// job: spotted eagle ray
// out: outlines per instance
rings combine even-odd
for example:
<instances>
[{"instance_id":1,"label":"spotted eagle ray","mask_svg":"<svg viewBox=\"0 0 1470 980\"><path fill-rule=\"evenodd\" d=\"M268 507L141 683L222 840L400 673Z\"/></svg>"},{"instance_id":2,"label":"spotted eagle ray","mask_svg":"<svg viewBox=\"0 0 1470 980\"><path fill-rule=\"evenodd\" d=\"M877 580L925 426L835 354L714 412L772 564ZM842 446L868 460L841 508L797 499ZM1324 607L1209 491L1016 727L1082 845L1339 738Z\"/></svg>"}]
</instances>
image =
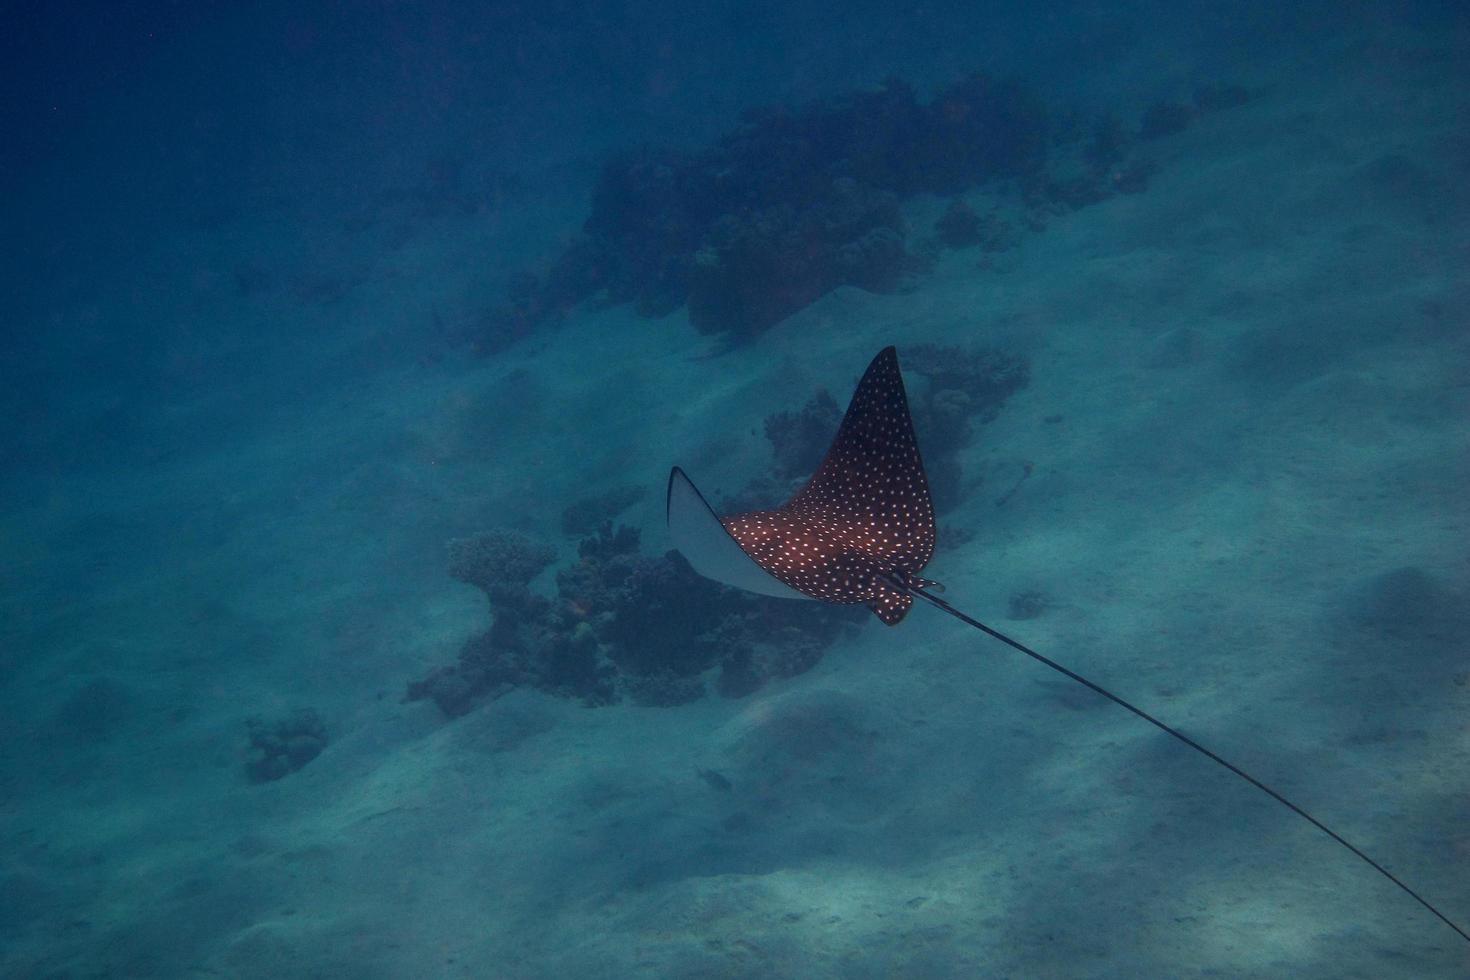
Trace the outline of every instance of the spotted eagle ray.
<instances>
[{"instance_id":1,"label":"spotted eagle ray","mask_svg":"<svg viewBox=\"0 0 1470 980\"><path fill-rule=\"evenodd\" d=\"M1246 781L1318 829L1382 875L1468 942L1470 934L1399 878L1317 818L1240 767L1118 695L963 612L933 593L943 586L919 575L933 556L937 536L934 511L894 346L875 356L858 385L831 446L813 477L780 507L719 518L686 474L676 465L670 473L667 497L667 523L675 546L701 576L766 596L868 606L888 627L899 624L919 598L1105 698Z\"/></svg>"}]
</instances>

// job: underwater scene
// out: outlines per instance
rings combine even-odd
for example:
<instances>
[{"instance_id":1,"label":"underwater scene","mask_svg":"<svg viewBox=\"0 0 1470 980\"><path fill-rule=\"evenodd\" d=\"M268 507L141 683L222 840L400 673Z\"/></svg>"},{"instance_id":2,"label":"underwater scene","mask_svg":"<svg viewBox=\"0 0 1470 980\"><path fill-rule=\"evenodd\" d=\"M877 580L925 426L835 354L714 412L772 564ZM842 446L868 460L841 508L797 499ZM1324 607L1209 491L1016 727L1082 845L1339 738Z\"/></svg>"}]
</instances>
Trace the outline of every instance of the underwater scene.
<instances>
[{"instance_id":1,"label":"underwater scene","mask_svg":"<svg viewBox=\"0 0 1470 980\"><path fill-rule=\"evenodd\" d=\"M715 0L20 3L5 6L0 206L0 978L1347 978L1470 978L1470 7L1460 2L819 3Z\"/></svg>"}]
</instances>

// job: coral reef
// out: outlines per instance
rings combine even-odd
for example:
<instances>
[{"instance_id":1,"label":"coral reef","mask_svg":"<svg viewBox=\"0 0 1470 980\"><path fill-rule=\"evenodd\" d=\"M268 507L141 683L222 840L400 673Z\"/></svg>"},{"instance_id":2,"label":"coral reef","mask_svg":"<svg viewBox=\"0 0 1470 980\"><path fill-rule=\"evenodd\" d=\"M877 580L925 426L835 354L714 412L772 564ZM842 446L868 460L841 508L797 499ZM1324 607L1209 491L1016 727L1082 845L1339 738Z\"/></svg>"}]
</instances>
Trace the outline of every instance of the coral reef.
<instances>
[{"instance_id":1,"label":"coral reef","mask_svg":"<svg viewBox=\"0 0 1470 980\"><path fill-rule=\"evenodd\" d=\"M839 285L879 292L899 290L926 266L909 247L900 204L919 193L950 195L1007 182L1021 189L1035 227L1046 213L1083 207L1117 193L1143 190L1150 167L1129 161L1134 141L1119 121L1105 118L1090 130L1073 115L1054 113L1021 84L976 74L939 92L927 105L901 80L889 79L875 89L830 97L798 108L774 107L746 111L736 129L702 150L645 148L604 165L583 230L544 274L518 279L503 306L482 318L477 346L489 350L513 341L598 293L611 303L633 303L640 315L659 317L687 303L691 321L700 331L725 334L736 341L752 337ZM1011 245L1015 232L999 226L988 229L956 211L939 233L951 247L989 242L996 249ZM1144 120L1143 136L1161 135L1179 123L1178 107L1156 106ZM1231 104L1238 90L1222 87L1201 90L1201 110Z\"/></svg>"},{"instance_id":2,"label":"coral reef","mask_svg":"<svg viewBox=\"0 0 1470 980\"><path fill-rule=\"evenodd\" d=\"M483 590L494 614L490 629L464 643L457 660L408 685L407 700L432 699L447 716L461 716L482 701L521 685L596 706L628 699L643 705L665 706L685 703L705 695L704 673L718 669L717 690L730 697L749 693L774 678L791 676L813 666L828 646L859 617L852 611L753 596L701 579L676 552L655 558L640 554L637 530L607 522L579 543L577 563L557 571L555 600L533 593L526 585L547 563L549 549L516 532L493 531L455 542L451 548L451 573Z\"/></svg>"},{"instance_id":3,"label":"coral reef","mask_svg":"<svg viewBox=\"0 0 1470 980\"><path fill-rule=\"evenodd\" d=\"M824 389L820 389L799 412L777 412L764 419L764 434L771 444L775 460L775 474L778 479L787 481L808 476L818 467L841 421L842 413L833 397Z\"/></svg>"},{"instance_id":4,"label":"coral reef","mask_svg":"<svg viewBox=\"0 0 1470 980\"><path fill-rule=\"evenodd\" d=\"M904 243L905 230L896 195L871 189L847 177L838 177L799 206L784 202L760 209L723 215L711 227L688 272L687 298L691 322L703 333L753 334L763 331L839 285L854 285L877 293L896 290L905 275L920 268L919 260L909 254Z\"/></svg>"},{"instance_id":5,"label":"coral reef","mask_svg":"<svg viewBox=\"0 0 1470 980\"><path fill-rule=\"evenodd\" d=\"M1181 132L1189 126L1196 116L1196 108L1180 103L1158 102L1151 106L1145 111L1139 130L1139 137L1144 140L1155 139Z\"/></svg>"},{"instance_id":6,"label":"coral reef","mask_svg":"<svg viewBox=\"0 0 1470 980\"><path fill-rule=\"evenodd\" d=\"M1239 107L1251 101L1258 94L1242 86L1231 84L1203 84L1195 88L1191 103L1160 101L1150 106L1143 115L1138 132L1139 139L1150 140L1176 134L1187 128L1201 115Z\"/></svg>"},{"instance_id":7,"label":"coral reef","mask_svg":"<svg viewBox=\"0 0 1470 980\"><path fill-rule=\"evenodd\" d=\"M986 252L1000 252L1013 248L1021 242L1018 230L995 209L983 215L978 213L963 198L955 198L935 225L935 232L938 243L948 248L957 249L977 246Z\"/></svg>"},{"instance_id":8,"label":"coral reef","mask_svg":"<svg viewBox=\"0 0 1470 980\"><path fill-rule=\"evenodd\" d=\"M501 529L452 540L448 544L450 574L455 578L483 590L496 601L496 593L524 590L527 584L552 562L556 553L549 547L518 531Z\"/></svg>"},{"instance_id":9,"label":"coral reef","mask_svg":"<svg viewBox=\"0 0 1470 980\"><path fill-rule=\"evenodd\" d=\"M968 444L976 420L983 424L995 418L1011 395L1025 387L1029 381L1029 364L1024 358L991 348L968 350L960 347L923 344L903 349L905 370L921 379L922 384L912 386L909 399L917 423L923 421L926 452L943 454Z\"/></svg>"},{"instance_id":10,"label":"coral reef","mask_svg":"<svg viewBox=\"0 0 1470 980\"><path fill-rule=\"evenodd\" d=\"M562 531L573 538L593 533L606 521L613 520L625 510L642 499L646 493L646 486L631 484L617 487L595 496L578 500L564 509L561 522Z\"/></svg>"},{"instance_id":11,"label":"coral reef","mask_svg":"<svg viewBox=\"0 0 1470 980\"><path fill-rule=\"evenodd\" d=\"M711 673L714 689L725 697L742 697L774 679L794 676L812 668L836 640L865 617L865 609L764 598L721 586L697 575L676 552L655 558L640 553L638 530L606 520L579 541L576 562L556 570L554 599L531 590L530 584L554 559L552 548L517 530L494 530L449 542L449 573L485 593L493 616L489 629L464 643L457 660L408 685L407 700L432 699L447 716L457 716L513 687L529 687L596 706L626 699L649 706L677 705L703 697ZM941 508L958 498L962 475L958 456L973 437L974 428L996 416L1008 397L1028 382L1026 361L999 351L926 346L907 349L904 358L915 383L910 390L911 409L922 433L935 504ZM720 507L730 513L779 504L817 467L840 422L841 412L831 394L821 391L798 410L773 413L764 422L773 465ZM594 514L623 509L637 494L637 488L623 488L569 507L563 526L579 527Z\"/></svg>"},{"instance_id":12,"label":"coral reef","mask_svg":"<svg viewBox=\"0 0 1470 980\"><path fill-rule=\"evenodd\" d=\"M326 727L315 710L307 708L297 710L284 717L269 722L259 718L249 718L246 723L249 739L249 748L245 767L248 778L254 783L261 783L280 779L300 769L321 753L327 743Z\"/></svg>"},{"instance_id":13,"label":"coral reef","mask_svg":"<svg viewBox=\"0 0 1470 980\"><path fill-rule=\"evenodd\" d=\"M911 411L921 439L933 503L938 511L947 510L960 500L963 475L958 455L973 441L975 428L994 419L1010 397L1029 383L1029 364L1024 358L994 349L969 350L951 346L920 345L904 350L905 369L918 380L909 390Z\"/></svg>"}]
</instances>

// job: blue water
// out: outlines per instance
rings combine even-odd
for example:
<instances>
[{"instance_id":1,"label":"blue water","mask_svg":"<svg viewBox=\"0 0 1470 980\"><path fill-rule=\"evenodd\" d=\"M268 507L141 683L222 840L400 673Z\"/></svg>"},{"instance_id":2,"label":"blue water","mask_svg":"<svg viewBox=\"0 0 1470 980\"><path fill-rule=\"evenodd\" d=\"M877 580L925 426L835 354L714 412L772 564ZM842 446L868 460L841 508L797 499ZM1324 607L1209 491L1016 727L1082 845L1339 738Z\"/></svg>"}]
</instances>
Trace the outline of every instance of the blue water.
<instances>
[{"instance_id":1,"label":"blue water","mask_svg":"<svg viewBox=\"0 0 1470 980\"><path fill-rule=\"evenodd\" d=\"M609 4L19 4L7 10L0 126L0 975L19 977L1453 977L1470 975L1470 945L1346 851L1268 798L1103 700L927 607L890 629L866 611L721 593L668 555L663 486L673 463L729 510L778 504L820 460L858 376L875 352L897 344L940 518L934 577L951 602L1136 702L1276 787L1398 875L1458 924L1470 923L1470 503L1470 97L1470 18L1457 3L915 5Z\"/></svg>"}]
</instances>

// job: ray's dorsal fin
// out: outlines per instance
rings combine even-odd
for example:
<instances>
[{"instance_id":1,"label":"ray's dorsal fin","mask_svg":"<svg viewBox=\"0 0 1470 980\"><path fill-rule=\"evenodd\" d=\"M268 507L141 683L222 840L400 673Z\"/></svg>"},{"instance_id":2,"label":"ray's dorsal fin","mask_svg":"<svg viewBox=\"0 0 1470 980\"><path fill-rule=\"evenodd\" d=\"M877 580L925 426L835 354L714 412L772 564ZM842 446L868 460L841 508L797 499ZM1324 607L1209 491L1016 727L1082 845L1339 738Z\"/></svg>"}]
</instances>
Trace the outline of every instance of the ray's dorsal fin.
<instances>
[{"instance_id":1,"label":"ray's dorsal fin","mask_svg":"<svg viewBox=\"0 0 1470 980\"><path fill-rule=\"evenodd\" d=\"M675 466L669 483L668 520L673 541L695 569L707 577L759 593L837 603L865 603L887 625L897 625L918 598L1107 699L1260 790L1331 838L1404 892L1469 943L1470 935L1412 888L1320 820L1253 775L1120 696L961 611L932 593L937 584L918 576L933 554L935 543L934 515L894 348L887 347L874 358L860 382L833 443L817 472L784 506L719 519L681 470Z\"/></svg>"}]
</instances>

